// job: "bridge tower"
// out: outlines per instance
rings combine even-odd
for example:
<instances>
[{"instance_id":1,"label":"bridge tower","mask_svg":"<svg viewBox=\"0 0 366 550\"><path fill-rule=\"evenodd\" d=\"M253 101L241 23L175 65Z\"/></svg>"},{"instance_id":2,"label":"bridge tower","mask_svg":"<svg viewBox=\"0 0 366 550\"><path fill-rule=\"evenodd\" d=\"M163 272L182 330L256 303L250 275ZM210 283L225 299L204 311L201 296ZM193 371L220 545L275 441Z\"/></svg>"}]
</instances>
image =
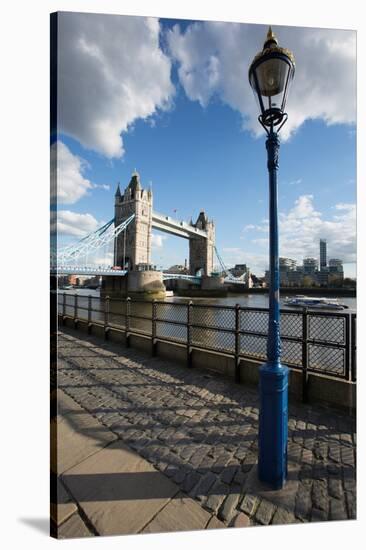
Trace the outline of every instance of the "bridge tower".
<instances>
[{"instance_id":1,"label":"bridge tower","mask_svg":"<svg viewBox=\"0 0 366 550\"><path fill-rule=\"evenodd\" d=\"M204 211L201 211L197 219L196 223L192 224L193 226L206 232L207 234L207 238L199 237L193 237L189 239L189 258L190 274L195 275L201 271L202 275L210 276L213 270L215 238L215 229L214 222L208 218Z\"/></svg>"},{"instance_id":2,"label":"bridge tower","mask_svg":"<svg viewBox=\"0 0 366 550\"><path fill-rule=\"evenodd\" d=\"M115 197L115 227L134 213L136 218L132 221L124 232L120 233L115 241L114 252L114 265L133 271L149 266L151 262L151 248L152 214L153 197L151 189L142 189L139 174L135 171L132 175L132 177L122 196L119 185L118 185Z\"/></svg>"}]
</instances>

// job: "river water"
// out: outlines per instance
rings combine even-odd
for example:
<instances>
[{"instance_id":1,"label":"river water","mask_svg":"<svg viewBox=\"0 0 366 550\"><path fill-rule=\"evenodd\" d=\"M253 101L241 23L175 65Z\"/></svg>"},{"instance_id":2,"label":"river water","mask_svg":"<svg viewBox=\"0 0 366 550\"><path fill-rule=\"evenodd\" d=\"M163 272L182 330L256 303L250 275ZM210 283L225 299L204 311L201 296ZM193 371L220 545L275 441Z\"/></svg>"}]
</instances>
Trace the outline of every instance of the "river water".
<instances>
[{"instance_id":1,"label":"river water","mask_svg":"<svg viewBox=\"0 0 366 550\"><path fill-rule=\"evenodd\" d=\"M262 308L268 308L268 294L238 294L220 298L192 298L193 303L211 305L233 306L237 304L243 307ZM338 297L339 302L348 306L348 309L342 310L346 313L356 313L356 298L352 297ZM74 288L69 290L61 291L61 293L65 292L67 294L76 294L80 296L86 296L90 295L95 296L99 296L99 290L81 289ZM186 303L190 298L174 296L175 297L168 297L164 300L167 302ZM281 308L291 309L283 303L287 297L293 298L294 294L288 295L284 293L280 297ZM296 311L300 310L297 308L290 308ZM337 298L337 296L331 296L331 298ZM329 311L322 308L321 311ZM310 292L306 295L311 296Z\"/></svg>"}]
</instances>

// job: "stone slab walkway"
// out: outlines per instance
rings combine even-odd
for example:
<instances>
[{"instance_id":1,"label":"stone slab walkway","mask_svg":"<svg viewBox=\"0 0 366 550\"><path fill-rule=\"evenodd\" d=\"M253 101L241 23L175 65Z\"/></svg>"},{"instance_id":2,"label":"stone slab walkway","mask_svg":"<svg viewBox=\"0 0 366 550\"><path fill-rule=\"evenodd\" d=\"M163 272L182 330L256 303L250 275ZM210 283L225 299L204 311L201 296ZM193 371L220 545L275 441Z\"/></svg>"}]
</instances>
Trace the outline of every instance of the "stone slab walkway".
<instances>
[{"instance_id":1,"label":"stone slab walkway","mask_svg":"<svg viewBox=\"0 0 366 550\"><path fill-rule=\"evenodd\" d=\"M299 523L313 521L356 519L355 442L355 420L333 409L317 406L289 405L289 475L285 488L280 491L270 491L257 480L258 397L256 391L204 370L187 368L174 362L150 357L142 352L71 331L63 330L59 337L58 381L59 385L59 438L58 469L63 499L56 514L60 537L199 529L214 527Z\"/></svg>"},{"instance_id":2,"label":"stone slab walkway","mask_svg":"<svg viewBox=\"0 0 366 550\"><path fill-rule=\"evenodd\" d=\"M99 535L111 535L203 529L211 526L224 527L213 515L202 509L199 504L181 492L179 486L157 470L148 462L127 446L109 430L62 391L57 390L58 412L57 417L52 420L56 425L58 450L57 459L52 466L52 473L57 476L58 505L52 503L51 512L53 526L58 538L69 538Z\"/></svg>"}]
</instances>

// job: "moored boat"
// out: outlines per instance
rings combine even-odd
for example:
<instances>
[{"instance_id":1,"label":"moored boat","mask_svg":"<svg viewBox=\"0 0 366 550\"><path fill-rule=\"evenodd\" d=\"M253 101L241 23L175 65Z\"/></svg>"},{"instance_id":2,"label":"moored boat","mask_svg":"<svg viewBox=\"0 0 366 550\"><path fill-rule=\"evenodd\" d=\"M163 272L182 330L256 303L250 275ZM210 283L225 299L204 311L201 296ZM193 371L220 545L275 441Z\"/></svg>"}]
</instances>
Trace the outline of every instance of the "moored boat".
<instances>
[{"instance_id":1,"label":"moored boat","mask_svg":"<svg viewBox=\"0 0 366 550\"><path fill-rule=\"evenodd\" d=\"M340 310L347 309L348 306L339 302L337 298L311 297L303 295L297 295L292 298L286 298L284 302L285 306L293 307L310 308L316 308L331 309Z\"/></svg>"}]
</instances>

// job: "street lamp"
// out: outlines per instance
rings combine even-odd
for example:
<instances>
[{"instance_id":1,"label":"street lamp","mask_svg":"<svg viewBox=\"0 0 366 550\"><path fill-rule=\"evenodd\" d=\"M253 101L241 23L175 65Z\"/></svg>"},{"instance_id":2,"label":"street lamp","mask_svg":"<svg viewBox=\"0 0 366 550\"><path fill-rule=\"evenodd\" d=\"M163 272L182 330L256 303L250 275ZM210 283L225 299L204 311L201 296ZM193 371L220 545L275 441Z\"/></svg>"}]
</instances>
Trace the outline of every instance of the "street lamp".
<instances>
[{"instance_id":1,"label":"street lamp","mask_svg":"<svg viewBox=\"0 0 366 550\"><path fill-rule=\"evenodd\" d=\"M288 368L282 365L280 359L281 350L280 333L280 289L278 239L277 184L278 156L280 143L278 133L288 118L284 110L289 87L294 75L295 67L293 54L288 50L278 46L278 42L270 27L262 51L256 55L249 68L249 82L259 103L260 113L258 120L267 133L266 147L267 151L267 164L269 175L270 271L269 308L267 351L267 362L260 367L260 404L258 470L259 479L275 489L282 488L287 478L288 400Z\"/></svg>"}]
</instances>

